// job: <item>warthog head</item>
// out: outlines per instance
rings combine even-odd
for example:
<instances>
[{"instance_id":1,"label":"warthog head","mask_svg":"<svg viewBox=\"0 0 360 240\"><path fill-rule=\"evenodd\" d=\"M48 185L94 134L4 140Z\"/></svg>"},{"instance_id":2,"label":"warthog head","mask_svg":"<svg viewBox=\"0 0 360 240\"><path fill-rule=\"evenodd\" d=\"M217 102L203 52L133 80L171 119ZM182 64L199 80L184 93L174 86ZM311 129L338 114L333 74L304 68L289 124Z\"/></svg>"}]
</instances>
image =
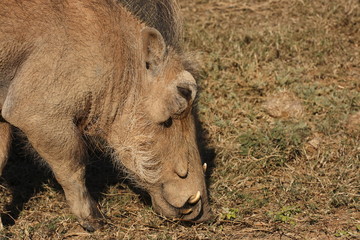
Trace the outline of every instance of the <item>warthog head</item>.
<instances>
[{"instance_id":1,"label":"warthog head","mask_svg":"<svg viewBox=\"0 0 360 240\"><path fill-rule=\"evenodd\" d=\"M201 221L209 218L209 210L207 192L204 177L204 169L206 165L202 165L196 140L196 133L192 108L197 91L197 84L191 73L185 69L182 57L169 47L166 46L160 33L156 29L146 27L141 31L140 56L142 62L138 63L141 73L135 73L138 83L131 83L135 86L129 91L127 100L123 108L123 112L119 114L109 134L108 141L114 150L115 158L119 160L138 185L144 188L150 194L155 211L167 217Z\"/></svg>"}]
</instances>

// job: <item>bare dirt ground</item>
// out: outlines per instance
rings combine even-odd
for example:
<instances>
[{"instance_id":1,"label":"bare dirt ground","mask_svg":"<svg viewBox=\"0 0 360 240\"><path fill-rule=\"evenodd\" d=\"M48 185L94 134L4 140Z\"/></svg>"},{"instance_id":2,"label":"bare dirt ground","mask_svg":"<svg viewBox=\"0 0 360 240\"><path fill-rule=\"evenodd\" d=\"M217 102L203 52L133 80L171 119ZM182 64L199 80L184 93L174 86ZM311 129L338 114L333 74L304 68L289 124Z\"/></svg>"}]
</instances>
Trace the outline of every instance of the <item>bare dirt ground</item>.
<instances>
[{"instance_id":1,"label":"bare dirt ground","mask_svg":"<svg viewBox=\"0 0 360 240\"><path fill-rule=\"evenodd\" d=\"M205 161L210 165L208 180L214 217L210 222L192 225L162 218L153 212L147 199L127 185L109 163L95 156L89 168L89 188L97 198L104 213L108 218L108 223L100 232L88 233L81 229L66 205L63 193L46 168L33 163L31 157L14 150L0 187L0 202L4 213L2 217L6 227L0 233L0 239L360 239L360 1L356 0L242 0L180 0L186 25L186 49L196 51L202 65L199 81L202 90L199 96L198 105L199 116L208 145L204 152Z\"/></svg>"}]
</instances>

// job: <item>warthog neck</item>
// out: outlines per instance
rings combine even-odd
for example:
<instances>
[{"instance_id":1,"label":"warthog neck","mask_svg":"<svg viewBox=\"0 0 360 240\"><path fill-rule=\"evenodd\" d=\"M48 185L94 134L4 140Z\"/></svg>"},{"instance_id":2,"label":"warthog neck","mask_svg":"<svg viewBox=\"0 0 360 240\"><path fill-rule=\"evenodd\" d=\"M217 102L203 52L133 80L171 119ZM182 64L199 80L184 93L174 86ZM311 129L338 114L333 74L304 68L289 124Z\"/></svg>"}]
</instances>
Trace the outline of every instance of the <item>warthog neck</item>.
<instances>
[{"instance_id":1,"label":"warthog neck","mask_svg":"<svg viewBox=\"0 0 360 240\"><path fill-rule=\"evenodd\" d=\"M142 63L141 40L141 30L146 26L124 8L117 3L110 14L114 16L105 16L98 12L93 13L99 18L96 28L100 28L102 34L97 36L92 36L91 42L102 45L96 49L101 49L101 52L92 53L99 55L101 59L101 65L95 58L95 63L89 63L93 66L90 78L94 78L87 83L89 91L84 97L83 107L81 112L78 117L79 123L85 134L99 136L106 138L113 127L114 122L128 109L133 107L133 102L137 102L142 90L144 76ZM110 21L117 18L119 21L115 23ZM98 23L101 19L104 23Z\"/></svg>"}]
</instances>

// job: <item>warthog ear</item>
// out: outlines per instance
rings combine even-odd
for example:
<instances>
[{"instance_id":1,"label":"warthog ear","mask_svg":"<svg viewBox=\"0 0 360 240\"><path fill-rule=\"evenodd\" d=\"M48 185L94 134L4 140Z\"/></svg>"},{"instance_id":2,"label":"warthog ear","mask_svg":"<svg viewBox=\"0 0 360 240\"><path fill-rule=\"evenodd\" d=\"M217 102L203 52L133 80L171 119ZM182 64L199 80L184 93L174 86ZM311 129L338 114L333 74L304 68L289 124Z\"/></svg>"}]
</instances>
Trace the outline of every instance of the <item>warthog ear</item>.
<instances>
[{"instance_id":1,"label":"warthog ear","mask_svg":"<svg viewBox=\"0 0 360 240\"><path fill-rule=\"evenodd\" d=\"M166 47L164 40L161 34L156 29L147 27L142 30L142 32L143 52L145 57L145 65L147 69L154 70L161 63L164 56L165 55Z\"/></svg>"}]
</instances>

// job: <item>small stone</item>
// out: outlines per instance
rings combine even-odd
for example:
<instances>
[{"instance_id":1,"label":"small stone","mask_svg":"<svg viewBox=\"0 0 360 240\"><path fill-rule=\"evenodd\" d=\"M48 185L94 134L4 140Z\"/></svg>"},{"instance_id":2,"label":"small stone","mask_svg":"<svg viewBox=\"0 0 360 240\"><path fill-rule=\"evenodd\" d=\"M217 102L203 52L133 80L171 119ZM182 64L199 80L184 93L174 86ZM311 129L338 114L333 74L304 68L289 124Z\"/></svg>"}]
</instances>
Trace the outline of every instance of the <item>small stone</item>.
<instances>
[{"instance_id":1,"label":"small stone","mask_svg":"<svg viewBox=\"0 0 360 240\"><path fill-rule=\"evenodd\" d=\"M348 133L353 134L360 134L360 111L358 112L353 114L349 116L349 117L346 124L346 129Z\"/></svg>"},{"instance_id":2,"label":"small stone","mask_svg":"<svg viewBox=\"0 0 360 240\"><path fill-rule=\"evenodd\" d=\"M301 118L304 112L304 110L300 100L291 92L285 91L283 91L268 97L267 101L263 104L263 106L265 110L271 117L278 118L290 118L294 119L297 118Z\"/></svg>"}]
</instances>

